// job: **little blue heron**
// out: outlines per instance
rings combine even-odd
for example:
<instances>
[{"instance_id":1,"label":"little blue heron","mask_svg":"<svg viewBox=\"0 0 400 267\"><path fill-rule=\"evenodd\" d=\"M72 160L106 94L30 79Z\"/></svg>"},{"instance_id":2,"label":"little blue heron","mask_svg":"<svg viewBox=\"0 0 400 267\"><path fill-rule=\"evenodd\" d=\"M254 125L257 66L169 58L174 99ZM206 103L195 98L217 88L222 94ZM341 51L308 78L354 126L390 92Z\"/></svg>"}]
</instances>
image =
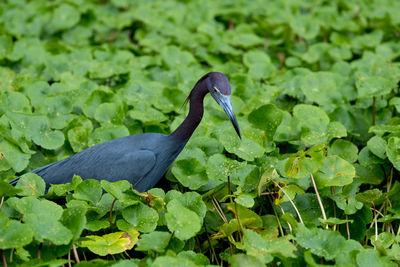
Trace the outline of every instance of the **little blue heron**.
<instances>
[{"instance_id":1,"label":"little blue heron","mask_svg":"<svg viewBox=\"0 0 400 267\"><path fill-rule=\"evenodd\" d=\"M232 123L237 134L241 138L239 127L231 105L231 89L229 81L224 74L217 72L210 72L202 77L194 86L187 99L190 103L189 114L178 128L169 135L154 133L147 133L128 136L104 142L93 146L62 160L31 171L39 175L45 180L47 187L51 184L58 184L70 182L74 174L78 175L85 179L107 180L113 182L124 179L133 184L133 188L141 192L149 190L159 181L182 150L201 121L204 109L203 101L206 94L210 93L215 100L223 109ZM19 177L9 183L17 184Z\"/></svg>"}]
</instances>

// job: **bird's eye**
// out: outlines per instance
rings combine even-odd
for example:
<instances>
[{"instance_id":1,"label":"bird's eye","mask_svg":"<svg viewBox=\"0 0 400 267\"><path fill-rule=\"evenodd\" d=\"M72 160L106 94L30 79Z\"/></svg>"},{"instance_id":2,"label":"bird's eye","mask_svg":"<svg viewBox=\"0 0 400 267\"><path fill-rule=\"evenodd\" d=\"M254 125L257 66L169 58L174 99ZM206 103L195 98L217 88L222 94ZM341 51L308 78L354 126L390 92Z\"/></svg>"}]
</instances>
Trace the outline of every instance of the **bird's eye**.
<instances>
[{"instance_id":1,"label":"bird's eye","mask_svg":"<svg viewBox=\"0 0 400 267\"><path fill-rule=\"evenodd\" d=\"M214 93L218 93L220 91L215 87L213 87L213 91Z\"/></svg>"}]
</instances>

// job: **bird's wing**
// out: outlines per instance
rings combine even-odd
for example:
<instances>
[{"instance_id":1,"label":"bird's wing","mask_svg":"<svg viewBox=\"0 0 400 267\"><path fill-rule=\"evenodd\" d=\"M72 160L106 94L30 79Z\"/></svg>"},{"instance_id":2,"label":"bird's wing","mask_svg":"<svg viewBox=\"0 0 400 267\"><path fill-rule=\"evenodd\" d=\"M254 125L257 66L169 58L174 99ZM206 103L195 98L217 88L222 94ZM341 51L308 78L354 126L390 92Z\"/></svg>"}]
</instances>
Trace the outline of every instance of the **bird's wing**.
<instances>
[{"instance_id":1,"label":"bird's wing","mask_svg":"<svg viewBox=\"0 0 400 267\"><path fill-rule=\"evenodd\" d=\"M115 149L114 150L108 151L107 154L96 151L97 153L79 153L58 162L53 163L41 168L31 171L42 177L48 185L53 184L65 183L70 182L74 174L81 176L84 179L95 179L99 180L103 179L113 182L124 179L129 181L134 184L138 183L142 179L154 168L156 161L156 155L151 150L139 150L126 152L122 152ZM17 184L19 177L10 182L12 184Z\"/></svg>"},{"instance_id":2,"label":"bird's wing","mask_svg":"<svg viewBox=\"0 0 400 267\"><path fill-rule=\"evenodd\" d=\"M147 150L138 150L130 152L121 155L114 155L118 158L114 159L112 155L110 155L110 160L102 163L97 169L96 178L106 179L110 181L115 181L125 179L129 181L134 184L144 177L154 168L156 161L156 156L153 151ZM106 172L107 177L103 176Z\"/></svg>"}]
</instances>

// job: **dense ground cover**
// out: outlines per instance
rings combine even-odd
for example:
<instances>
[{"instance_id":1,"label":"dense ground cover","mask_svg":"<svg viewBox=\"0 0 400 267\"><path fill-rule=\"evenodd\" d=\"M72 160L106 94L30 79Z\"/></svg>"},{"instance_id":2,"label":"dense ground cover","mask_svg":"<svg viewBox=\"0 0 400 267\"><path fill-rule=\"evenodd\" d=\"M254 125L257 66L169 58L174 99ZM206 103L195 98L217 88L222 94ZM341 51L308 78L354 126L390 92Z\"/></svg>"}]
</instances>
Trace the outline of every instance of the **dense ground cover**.
<instances>
[{"instance_id":1,"label":"dense ground cover","mask_svg":"<svg viewBox=\"0 0 400 267\"><path fill-rule=\"evenodd\" d=\"M399 28L400 24L400 2L395 0L307 1L302 0L240 1L164 1L94 0L36 1L12 0L0 2L0 248L2 261L10 266L55 266L80 261L79 265L102 266L201 266L210 264L240 266L305 266L335 265L340 266L397 266L400 260L400 185L398 181L400 166ZM207 96L205 118L161 185L147 193L134 192L129 183L73 179L70 184L52 186L46 195L44 181L32 174L24 176L15 189L6 183L17 175L71 155L97 143L132 134L147 132L169 133L181 122L188 110L181 105L197 79L209 71L221 71L229 77L233 88L232 100L244 138L239 140L222 110Z\"/></svg>"}]
</instances>

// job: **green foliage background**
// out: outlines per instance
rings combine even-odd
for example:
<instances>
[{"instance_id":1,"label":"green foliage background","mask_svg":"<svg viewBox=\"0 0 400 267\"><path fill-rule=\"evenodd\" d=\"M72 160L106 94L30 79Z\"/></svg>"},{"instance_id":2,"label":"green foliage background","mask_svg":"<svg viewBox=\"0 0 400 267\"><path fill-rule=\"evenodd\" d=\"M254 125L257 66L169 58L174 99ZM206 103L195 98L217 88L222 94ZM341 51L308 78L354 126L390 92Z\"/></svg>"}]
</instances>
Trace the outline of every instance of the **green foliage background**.
<instances>
[{"instance_id":1,"label":"green foliage background","mask_svg":"<svg viewBox=\"0 0 400 267\"><path fill-rule=\"evenodd\" d=\"M397 266L400 260L400 185L398 181L400 166L400 120L399 69L400 2L396 0L324 0L218 1L81 0L47 1L8 0L0 3L0 245L2 262L12 266L57 266L80 260L79 267L91 261L92 266L202 266L207 265L258 266L282 264L286 266ZM233 90L232 103L242 130L243 140L239 140L222 110L207 96L205 117L167 176L169 187L138 194L127 181L114 182L74 179L69 184L52 186L46 195L44 181L34 174L25 175L15 189L7 184L12 178L44 165L64 158L95 144L120 137L145 132L170 133L184 119L186 108L180 107L197 80L208 71L221 71L229 77Z\"/></svg>"}]
</instances>

